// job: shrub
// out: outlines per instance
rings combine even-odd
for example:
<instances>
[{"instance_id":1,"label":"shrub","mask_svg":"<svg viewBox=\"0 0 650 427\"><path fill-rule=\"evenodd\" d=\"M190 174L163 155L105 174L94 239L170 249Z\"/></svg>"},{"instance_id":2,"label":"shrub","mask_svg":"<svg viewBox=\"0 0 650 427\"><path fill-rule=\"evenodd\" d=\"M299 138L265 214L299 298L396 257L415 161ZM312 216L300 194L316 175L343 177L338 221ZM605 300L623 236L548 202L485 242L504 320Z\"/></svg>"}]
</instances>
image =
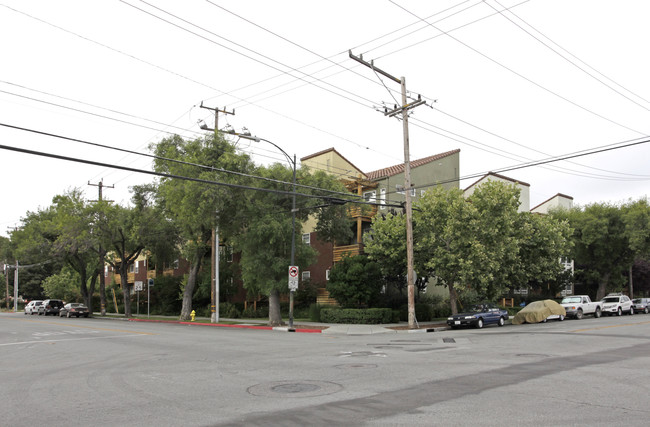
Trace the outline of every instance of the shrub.
<instances>
[{"instance_id":1,"label":"shrub","mask_svg":"<svg viewBox=\"0 0 650 427\"><path fill-rule=\"evenodd\" d=\"M231 303L225 302L219 304L219 311L220 317L222 317L234 319L239 318L241 314L235 305Z\"/></svg>"},{"instance_id":2,"label":"shrub","mask_svg":"<svg viewBox=\"0 0 650 427\"><path fill-rule=\"evenodd\" d=\"M309 317L310 321L315 322L319 322L321 321L321 317L320 313L322 308L324 307L319 304L315 303L314 303L310 305L309 310Z\"/></svg>"},{"instance_id":3,"label":"shrub","mask_svg":"<svg viewBox=\"0 0 650 427\"><path fill-rule=\"evenodd\" d=\"M343 307L357 307L368 306L372 302L379 298L383 284L379 265L375 262L368 259L366 256L359 255L351 257L345 257L332 268L330 275L330 280L327 285L327 289L331 297L336 299Z\"/></svg>"},{"instance_id":4,"label":"shrub","mask_svg":"<svg viewBox=\"0 0 650 427\"><path fill-rule=\"evenodd\" d=\"M244 318L268 318L269 314L269 311L268 307L258 307L256 311L252 306L250 306L244 310L241 315Z\"/></svg>"},{"instance_id":5,"label":"shrub","mask_svg":"<svg viewBox=\"0 0 650 427\"><path fill-rule=\"evenodd\" d=\"M328 323L341 323L364 324L371 324L390 323L393 319L393 310L386 308L352 309L334 308L324 308L320 310L320 315L321 321Z\"/></svg>"}]
</instances>

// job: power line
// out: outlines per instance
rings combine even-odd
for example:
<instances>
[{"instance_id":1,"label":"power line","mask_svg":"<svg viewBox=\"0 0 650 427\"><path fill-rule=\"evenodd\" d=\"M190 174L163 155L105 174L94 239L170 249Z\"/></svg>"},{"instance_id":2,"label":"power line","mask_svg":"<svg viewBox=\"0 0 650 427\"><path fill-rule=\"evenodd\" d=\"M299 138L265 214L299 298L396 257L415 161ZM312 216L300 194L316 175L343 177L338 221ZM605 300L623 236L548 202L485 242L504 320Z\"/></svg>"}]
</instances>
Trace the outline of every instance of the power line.
<instances>
[{"instance_id":1,"label":"power line","mask_svg":"<svg viewBox=\"0 0 650 427\"><path fill-rule=\"evenodd\" d=\"M449 183L457 182L463 180L484 177L488 172L500 173L542 165L570 159L592 155L643 144L650 143L650 136L645 136L641 138L619 142L588 150L584 150L569 154L550 158L537 161L533 161L521 164L492 170L492 171L477 173L461 177L433 182L412 187L412 189L419 189ZM638 179L634 181L641 181L650 179L650 178ZM391 191L386 194L395 194L397 191Z\"/></svg>"},{"instance_id":2,"label":"power line","mask_svg":"<svg viewBox=\"0 0 650 427\"><path fill-rule=\"evenodd\" d=\"M107 149L133 154L144 157L176 163L200 168L212 171L235 175L250 178L286 185L292 185L292 183L284 181L233 171L217 167L203 165L149 154L142 153L134 151L92 142L36 130L2 123L0 123L0 126L55 138L62 139ZM348 196L351 194L332 190L324 189L317 187L296 183L296 186L299 187L341 195Z\"/></svg>"},{"instance_id":3,"label":"power line","mask_svg":"<svg viewBox=\"0 0 650 427\"><path fill-rule=\"evenodd\" d=\"M606 87L628 100L649 112L650 108L642 104L622 93L585 69L579 65L527 30L504 14L503 11L499 11L487 1L484 1L485 4L500 14L504 18L533 38L550 50L575 67ZM519 16L510 10L508 12L534 30L552 43L590 68L597 73L611 81L628 92L648 103L648 101L609 78L579 58L568 51L531 25ZM496 0L495 1L499 6L504 7Z\"/></svg>"},{"instance_id":4,"label":"power line","mask_svg":"<svg viewBox=\"0 0 650 427\"><path fill-rule=\"evenodd\" d=\"M645 133L634 129L610 119L571 100L547 88L527 77L509 67L490 57L464 42L445 31L440 29L433 24L427 23L433 28L447 36L493 63L507 70L537 87L569 103L574 106L613 124L641 135L645 135ZM390 2L411 15L420 19L422 19L415 14L404 7L398 4L394 0L389 0Z\"/></svg>"}]
</instances>

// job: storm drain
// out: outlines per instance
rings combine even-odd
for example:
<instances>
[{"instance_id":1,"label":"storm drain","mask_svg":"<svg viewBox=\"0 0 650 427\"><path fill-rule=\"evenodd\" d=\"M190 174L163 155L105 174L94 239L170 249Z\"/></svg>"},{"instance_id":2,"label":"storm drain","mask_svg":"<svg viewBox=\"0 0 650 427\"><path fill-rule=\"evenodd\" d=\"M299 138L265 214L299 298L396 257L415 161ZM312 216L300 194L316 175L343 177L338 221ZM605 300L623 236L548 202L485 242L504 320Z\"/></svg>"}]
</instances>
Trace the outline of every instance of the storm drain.
<instances>
[{"instance_id":1,"label":"storm drain","mask_svg":"<svg viewBox=\"0 0 650 427\"><path fill-rule=\"evenodd\" d=\"M310 397L326 395L340 391L343 387L339 384L330 382L322 381L303 380L301 381L279 381L255 385L248 388L247 392L252 395L270 397Z\"/></svg>"},{"instance_id":2,"label":"storm drain","mask_svg":"<svg viewBox=\"0 0 650 427\"><path fill-rule=\"evenodd\" d=\"M453 338L443 338L443 342L446 343L456 343L455 339Z\"/></svg>"}]
</instances>

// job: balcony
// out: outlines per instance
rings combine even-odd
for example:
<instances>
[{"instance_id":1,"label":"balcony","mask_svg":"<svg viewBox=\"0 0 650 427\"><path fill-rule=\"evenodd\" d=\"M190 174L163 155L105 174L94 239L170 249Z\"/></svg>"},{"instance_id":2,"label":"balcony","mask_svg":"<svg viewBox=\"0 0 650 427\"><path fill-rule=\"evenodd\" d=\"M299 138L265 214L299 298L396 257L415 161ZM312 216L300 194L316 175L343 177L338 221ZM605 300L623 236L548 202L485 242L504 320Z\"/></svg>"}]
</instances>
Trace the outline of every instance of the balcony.
<instances>
[{"instance_id":1,"label":"balcony","mask_svg":"<svg viewBox=\"0 0 650 427\"><path fill-rule=\"evenodd\" d=\"M356 206L350 207L348 211L350 216L353 218L357 218L360 217L364 219L368 219L369 220L375 216L377 212L377 205L360 205Z\"/></svg>"},{"instance_id":2,"label":"balcony","mask_svg":"<svg viewBox=\"0 0 650 427\"><path fill-rule=\"evenodd\" d=\"M363 244L353 244L355 245L337 246L333 247L333 262L337 262L342 260L343 256L353 256L363 254Z\"/></svg>"}]
</instances>

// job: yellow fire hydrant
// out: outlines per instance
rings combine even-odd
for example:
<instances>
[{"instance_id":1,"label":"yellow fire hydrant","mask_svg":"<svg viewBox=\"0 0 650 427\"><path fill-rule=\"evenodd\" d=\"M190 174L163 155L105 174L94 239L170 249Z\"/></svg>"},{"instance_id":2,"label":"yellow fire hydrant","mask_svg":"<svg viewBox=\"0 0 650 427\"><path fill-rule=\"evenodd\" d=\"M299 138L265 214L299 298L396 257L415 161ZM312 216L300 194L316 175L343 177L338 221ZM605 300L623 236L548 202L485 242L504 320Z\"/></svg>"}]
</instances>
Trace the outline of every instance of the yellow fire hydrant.
<instances>
[{"instance_id":1,"label":"yellow fire hydrant","mask_svg":"<svg viewBox=\"0 0 650 427\"><path fill-rule=\"evenodd\" d=\"M192 310L191 314L190 312L191 320L191 321L195 321L195 316L196 314L194 310Z\"/></svg>"}]
</instances>

